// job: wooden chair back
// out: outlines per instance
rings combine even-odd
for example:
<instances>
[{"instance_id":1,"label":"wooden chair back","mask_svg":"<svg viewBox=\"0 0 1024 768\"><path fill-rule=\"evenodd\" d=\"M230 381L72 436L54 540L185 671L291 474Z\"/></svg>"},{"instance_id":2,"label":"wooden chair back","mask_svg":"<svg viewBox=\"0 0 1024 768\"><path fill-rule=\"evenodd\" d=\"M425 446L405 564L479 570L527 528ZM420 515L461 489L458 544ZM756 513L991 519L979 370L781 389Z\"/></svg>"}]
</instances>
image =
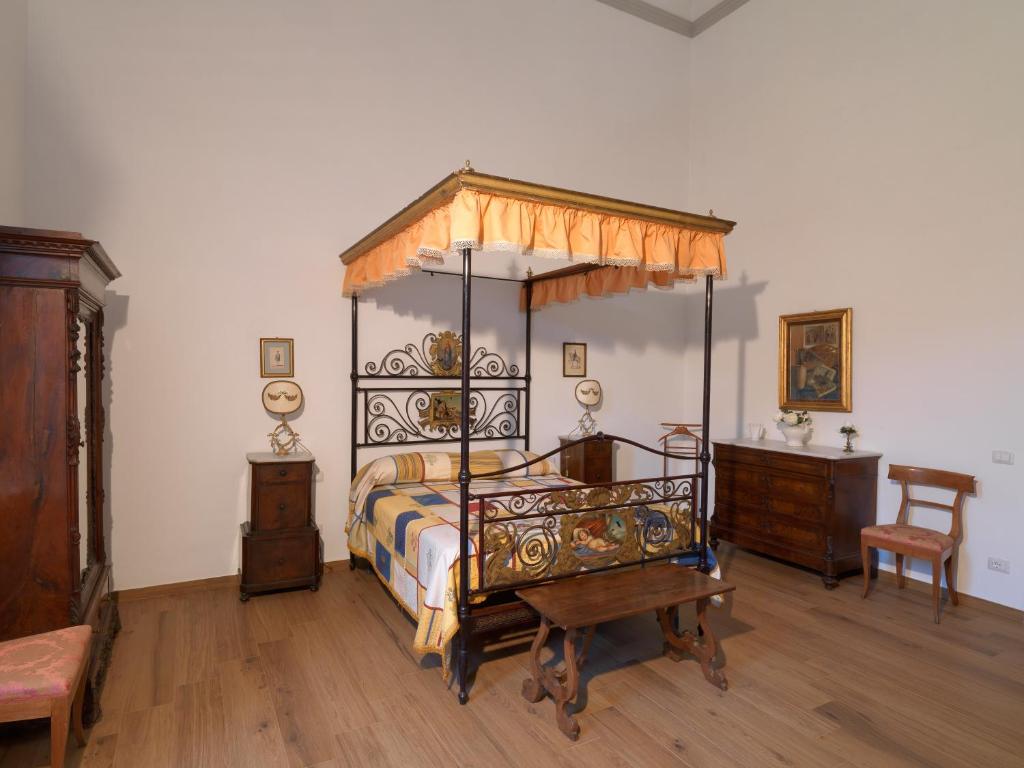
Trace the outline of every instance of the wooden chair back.
<instances>
[{"instance_id":1,"label":"wooden chair back","mask_svg":"<svg viewBox=\"0 0 1024 768\"><path fill-rule=\"evenodd\" d=\"M948 535L958 543L962 537L962 509L965 496L976 492L976 481L975 476L947 471L902 465L890 465L888 478L899 482L901 486L901 501L897 518L897 524L908 524L910 506L916 506L944 510L952 513L951 529ZM949 504L913 498L910 493L910 486L928 486L941 488L955 493L953 503Z\"/></svg>"}]
</instances>

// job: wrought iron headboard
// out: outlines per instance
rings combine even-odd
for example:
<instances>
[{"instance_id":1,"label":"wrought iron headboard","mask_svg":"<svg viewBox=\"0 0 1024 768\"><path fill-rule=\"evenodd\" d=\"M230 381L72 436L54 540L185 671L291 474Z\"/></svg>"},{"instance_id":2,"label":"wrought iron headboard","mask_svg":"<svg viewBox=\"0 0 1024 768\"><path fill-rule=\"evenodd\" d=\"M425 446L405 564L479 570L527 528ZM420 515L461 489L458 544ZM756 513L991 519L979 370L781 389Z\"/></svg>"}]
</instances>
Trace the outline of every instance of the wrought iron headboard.
<instances>
[{"instance_id":1,"label":"wrought iron headboard","mask_svg":"<svg viewBox=\"0 0 1024 768\"><path fill-rule=\"evenodd\" d=\"M352 352L351 469L353 478L359 466L356 453L362 448L460 442L461 372L463 363L468 365L471 385L468 400L471 441L522 440L525 448L529 450L530 360L530 312L527 316L526 360L524 369L483 346L475 347L465 356L460 335L450 331L427 333L419 343L409 343L388 351L379 359L361 363L358 351L358 298L352 297Z\"/></svg>"}]
</instances>

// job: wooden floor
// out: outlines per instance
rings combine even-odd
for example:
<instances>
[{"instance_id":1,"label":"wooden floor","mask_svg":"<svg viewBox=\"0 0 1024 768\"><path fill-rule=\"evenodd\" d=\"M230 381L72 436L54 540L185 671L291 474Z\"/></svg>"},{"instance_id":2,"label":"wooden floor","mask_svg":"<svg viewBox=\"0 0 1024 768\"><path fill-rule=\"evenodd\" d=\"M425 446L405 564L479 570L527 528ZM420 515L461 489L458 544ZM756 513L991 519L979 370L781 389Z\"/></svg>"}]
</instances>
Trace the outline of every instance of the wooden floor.
<instances>
[{"instance_id":1,"label":"wooden floor","mask_svg":"<svg viewBox=\"0 0 1024 768\"><path fill-rule=\"evenodd\" d=\"M415 630L370 573L337 568L326 574L320 593L304 591L258 597L242 605L234 589L218 588L123 603L123 621L103 699L104 719L91 731L86 749L69 748L68 764L88 768L317 766L608 766L965 766L1024 766L1024 626L1018 616L976 605L946 606L941 626L933 624L928 593L915 588L898 592L890 578L881 582L867 601L861 600L859 577L828 593L815 575L723 546L719 553L727 579L738 586L724 608L710 612L726 653L730 689L723 693L705 682L695 662L674 663L661 656L661 640L653 615L601 627L584 672L580 741L571 744L554 726L551 700L530 706L520 695L527 645L521 640L488 651L466 707L459 706L433 661L419 662L409 650ZM0 768L45 766L48 746L45 726L0 726Z\"/></svg>"}]
</instances>

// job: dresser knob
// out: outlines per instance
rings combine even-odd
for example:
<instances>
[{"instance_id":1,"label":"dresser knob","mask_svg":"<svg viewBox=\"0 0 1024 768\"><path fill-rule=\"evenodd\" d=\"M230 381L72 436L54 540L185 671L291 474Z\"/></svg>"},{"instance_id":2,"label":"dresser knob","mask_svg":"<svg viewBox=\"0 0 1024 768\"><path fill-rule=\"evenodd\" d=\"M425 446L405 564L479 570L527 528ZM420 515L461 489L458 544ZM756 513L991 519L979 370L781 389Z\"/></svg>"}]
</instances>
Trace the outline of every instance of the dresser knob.
<instances>
[{"instance_id":1,"label":"dresser knob","mask_svg":"<svg viewBox=\"0 0 1024 768\"><path fill-rule=\"evenodd\" d=\"M288 469L280 469L278 473L280 475L279 476L283 477L287 476L288 471L286 470Z\"/></svg>"},{"instance_id":2,"label":"dresser knob","mask_svg":"<svg viewBox=\"0 0 1024 768\"><path fill-rule=\"evenodd\" d=\"M286 504L284 503L280 503L278 506L278 510L280 511L284 511L286 508Z\"/></svg>"}]
</instances>

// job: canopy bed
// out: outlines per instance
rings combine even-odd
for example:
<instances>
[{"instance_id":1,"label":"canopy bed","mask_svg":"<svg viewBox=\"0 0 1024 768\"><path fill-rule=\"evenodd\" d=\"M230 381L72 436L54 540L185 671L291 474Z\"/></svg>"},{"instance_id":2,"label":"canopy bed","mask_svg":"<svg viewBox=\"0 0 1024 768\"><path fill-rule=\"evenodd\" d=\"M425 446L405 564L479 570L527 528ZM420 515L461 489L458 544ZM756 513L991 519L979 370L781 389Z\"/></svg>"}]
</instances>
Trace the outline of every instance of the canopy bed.
<instances>
[{"instance_id":1,"label":"canopy bed","mask_svg":"<svg viewBox=\"0 0 1024 768\"><path fill-rule=\"evenodd\" d=\"M340 255L346 267L343 294L351 299L351 489L347 531L352 555L366 560L405 610L418 619L415 650L441 652L447 674L450 648L458 675L460 703L468 700L469 638L537 618L513 593L528 586L656 561L688 557L706 574L709 570L707 499L708 449L704 440L693 472L612 482L581 483L559 475L550 459L560 448L538 455L530 453L531 345L533 313L551 303L603 296L705 278L703 420L705 435L709 419L713 280L726 276L723 240L734 222L477 173L466 164ZM461 280L461 332L434 333L364 363L359 356L359 297L369 290L419 270ZM523 368L486 348L472 346L472 292L474 278L518 282L525 327ZM519 271L514 264L506 275L473 274L474 251L483 258L532 257L569 260L568 267ZM459 453L397 453L359 466L358 455L363 449L458 442ZM667 458L694 458L646 446L625 438L599 433L571 442L614 441ZM470 451L476 441L501 441L505 450ZM455 257L462 270L445 272L446 260Z\"/></svg>"}]
</instances>

